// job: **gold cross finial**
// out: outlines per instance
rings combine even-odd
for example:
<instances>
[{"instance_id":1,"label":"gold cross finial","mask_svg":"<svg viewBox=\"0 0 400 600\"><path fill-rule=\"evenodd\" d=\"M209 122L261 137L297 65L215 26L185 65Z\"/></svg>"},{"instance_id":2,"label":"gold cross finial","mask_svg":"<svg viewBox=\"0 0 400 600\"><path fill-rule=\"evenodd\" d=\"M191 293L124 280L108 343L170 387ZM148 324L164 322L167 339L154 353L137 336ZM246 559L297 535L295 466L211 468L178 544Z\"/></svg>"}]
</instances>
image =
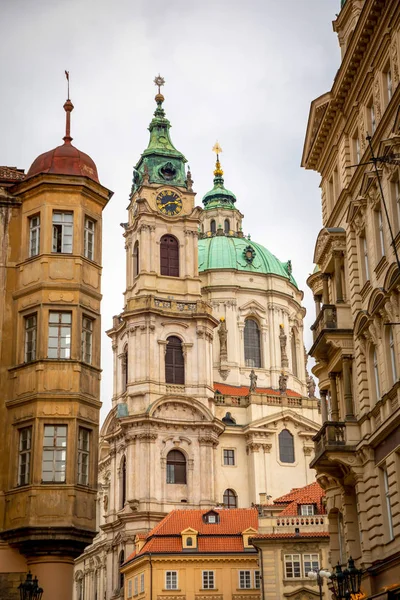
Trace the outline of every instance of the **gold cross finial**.
<instances>
[{"instance_id":1,"label":"gold cross finial","mask_svg":"<svg viewBox=\"0 0 400 600\"><path fill-rule=\"evenodd\" d=\"M217 141L214 145L212 149L217 155L218 156L222 151L222 149Z\"/></svg>"}]
</instances>

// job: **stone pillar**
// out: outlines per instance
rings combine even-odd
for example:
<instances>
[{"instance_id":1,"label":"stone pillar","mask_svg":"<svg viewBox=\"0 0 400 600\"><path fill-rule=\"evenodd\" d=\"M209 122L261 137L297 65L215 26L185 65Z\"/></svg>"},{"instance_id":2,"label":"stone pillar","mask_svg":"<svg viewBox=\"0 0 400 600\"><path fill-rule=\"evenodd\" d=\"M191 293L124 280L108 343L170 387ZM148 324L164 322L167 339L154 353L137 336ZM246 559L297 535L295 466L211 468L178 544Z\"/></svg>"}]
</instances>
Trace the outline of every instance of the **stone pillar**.
<instances>
[{"instance_id":1,"label":"stone pillar","mask_svg":"<svg viewBox=\"0 0 400 600\"><path fill-rule=\"evenodd\" d=\"M350 367L351 367L352 356L342 356L343 368L343 375L344 395L346 419L354 420L354 411L352 390L351 373Z\"/></svg>"},{"instance_id":2,"label":"stone pillar","mask_svg":"<svg viewBox=\"0 0 400 600\"><path fill-rule=\"evenodd\" d=\"M337 391L337 384L336 380L337 376L336 372L329 372L330 385L331 405L331 417L332 421L339 421L339 409Z\"/></svg>"},{"instance_id":3,"label":"stone pillar","mask_svg":"<svg viewBox=\"0 0 400 600\"><path fill-rule=\"evenodd\" d=\"M321 296L319 295L315 295L314 297L316 316L317 319L321 311Z\"/></svg>"},{"instance_id":4,"label":"stone pillar","mask_svg":"<svg viewBox=\"0 0 400 600\"><path fill-rule=\"evenodd\" d=\"M321 404L321 410L322 424L323 424L328 420L327 407L327 398L328 390L320 390Z\"/></svg>"},{"instance_id":5,"label":"stone pillar","mask_svg":"<svg viewBox=\"0 0 400 600\"><path fill-rule=\"evenodd\" d=\"M334 268L335 276L336 298L336 303L342 303L343 299L342 280L341 275L342 255L342 251L334 251Z\"/></svg>"},{"instance_id":6,"label":"stone pillar","mask_svg":"<svg viewBox=\"0 0 400 600\"><path fill-rule=\"evenodd\" d=\"M323 299L323 305L326 305L330 303L329 300L329 287L328 283L330 275L326 273L322 273L323 292L323 296L322 301Z\"/></svg>"}]
</instances>

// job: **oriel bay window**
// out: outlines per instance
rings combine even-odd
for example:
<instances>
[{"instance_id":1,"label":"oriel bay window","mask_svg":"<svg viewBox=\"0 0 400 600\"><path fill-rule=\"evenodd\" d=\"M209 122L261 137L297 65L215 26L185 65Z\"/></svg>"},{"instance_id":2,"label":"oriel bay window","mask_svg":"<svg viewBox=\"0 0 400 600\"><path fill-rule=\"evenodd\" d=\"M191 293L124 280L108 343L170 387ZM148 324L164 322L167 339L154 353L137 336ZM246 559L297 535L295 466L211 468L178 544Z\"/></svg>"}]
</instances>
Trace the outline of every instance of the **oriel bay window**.
<instances>
[{"instance_id":1,"label":"oriel bay window","mask_svg":"<svg viewBox=\"0 0 400 600\"><path fill-rule=\"evenodd\" d=\"M19 430L19 454L18 477L18 485L25 485L29 484L30 480L31 451L32 445L32 427L26 427Z\"/></svg>"},{"instance_id":2,"label":"oriel bay window","mask_svg":"<svg viewBox=\"0 0 400 600\"><path fill-rule=\"evenodd\" d=\"M88 485L89 481L89 455L90 449L90 430L80 427L78 434L78 484L84 485Z\"/></svg>"},{"instance_id":3,"label":"oriel bay window","mask_svg":"<svg viewBox=\"0 0 400 600\"><path fill-rule=\"evenodd\" d=\"M29 219L29 256L32 257L38 255L40 251L40 215L35 215Z\"/></svg>"},{"instance_id":4,"label":"oriel bay window","mask_svg":"<svg viewBox=\"0 0 400 600\"><path fill-rule=\"evenodd\" d=\"M25 354L24 358L25 362L30 362L36 359L37 328L37 317L36 313L24 318L25 326Z\"/></svg>"},{"instance_id":5,"label":"oriel bay window","mask_svg":"<svg viewBox=\"0 0 400 600\"><path fill-rule=\"evenodd\" d=\"M58 253L72 253L73 235L73 212L53 212L53 242L52 251Z\"/></svg>"},{"instance_id":6,"label":"oriel bay window","mask_svg":"<svg viewBox=\"0 0 400 600\"><path fill-rule=\"evenodd\" d=\"M82 320L82 361L92 365L92 348L93 326L93 319L84 316Z\"/></svg>"},{"instance_id":7,"label":"oriel bay window","mask_svg":"<svg viewBox=\"0 0 400 600\"><path fill-rule=\"evenodd\" d=\"M71 334L72 316L70 312L50 312L49 315L48 351L48 358L59 359L67 359L71 358Z\"/></svg>"},{"instance_id":8,"label":"oriel bay window","mask_svg":"<svg viewBox=\"0 0 400 600\"><path fill-rule=\"evenodd\" d=\"M42 467L42 482L65 483L66 477L67 425L44 425Z\"/></svg>"}]
</instances>

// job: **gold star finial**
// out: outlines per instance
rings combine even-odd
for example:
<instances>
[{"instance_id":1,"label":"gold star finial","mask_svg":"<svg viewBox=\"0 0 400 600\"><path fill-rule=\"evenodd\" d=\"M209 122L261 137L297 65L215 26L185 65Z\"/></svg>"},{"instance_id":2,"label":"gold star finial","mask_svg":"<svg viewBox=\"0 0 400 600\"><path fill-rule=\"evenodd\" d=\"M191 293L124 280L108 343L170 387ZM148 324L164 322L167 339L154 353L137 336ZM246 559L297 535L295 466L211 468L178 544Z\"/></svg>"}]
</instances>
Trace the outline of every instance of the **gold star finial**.
<instances>
[{"instance_id":1,"label":"gold star finial","mask_svg":"<svg viewBox=\"0 0 400 600\"><path fill-rule=\"evenodd\" d=\"M165 84L165 80L159 73L158 76L155 77L154 80L155 85L158 87L158 94L161 94L160 88Z\"/></svg>"},{"instance_id":2,"label":"gold star finial","mask_svg":"<svg viewBox=\"0 0 400 600\"><path fill-rule=\"evenodd\" d=\"M218 140L214 145L212 149L216 154L216 166L214 172L214 176L217 177L221 177L223 176L223 172L219 159L219 155L222 151L222 149L218 142Z\"/></svg>"}]
</instances>

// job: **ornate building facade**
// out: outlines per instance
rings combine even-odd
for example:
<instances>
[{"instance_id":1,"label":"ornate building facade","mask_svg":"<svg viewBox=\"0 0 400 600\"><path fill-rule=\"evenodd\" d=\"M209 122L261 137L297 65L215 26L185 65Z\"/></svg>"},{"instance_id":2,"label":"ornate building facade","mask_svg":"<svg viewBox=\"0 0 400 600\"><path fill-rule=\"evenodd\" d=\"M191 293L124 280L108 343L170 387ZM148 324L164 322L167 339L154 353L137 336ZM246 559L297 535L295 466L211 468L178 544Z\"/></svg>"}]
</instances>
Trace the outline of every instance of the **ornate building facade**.
<instances>
[{"instance_id":1,"label":"ornate building facade","mask_svg":"<svg viewBox=\"0 0 400 600\"><path fill-rule=\"evenodd\" d=\"M219 506L242 508L288 491L286 480L299 487L314 480L308 467L313 451L312 437L320 428L319 409L312 378L306 379L305 353L302 339L304 310L301 304L302 294L293 278L290 262L282 263L265 248L242 233L242 218L234 194L225 188L218 147L213 188L203 198L204 209L196 206L191 173L185 170L186 158L173 146L163 106L164 98L160 92L156 96L157 107L150 125L150 141L135 168L127 222L123 224L126 252L126 283L124 311L115 317L109 333L114 353L114 389L111 410L104 423L100 437L99 516L99 535L76 562L76 599L122 598L120 567L134 549L136 534L149 532L169 511L182 507L206 510Z\"/></svg>"},{"instance_id":2,"label":"ornate building facade","mask_svg":"<svg viewBox=\"0 0 400 600\"><path fill-rule=\"evenodd\" d=\"M333 24L342 50L342 61L331 90L312 102L302 161L304 167L321 173L323 228L317 238L314 259L317 266L308 280L316 301L316 320L313 326L314 342L310 352L317 362L312 372L318 377L321 394L323 427L315 438L316 455L312 463L319 481L326 491L331 541L331 564L342 563L352 556L365 571L362 586L365 596L380 594L377 598L398 598L400 593L400 436L400 382L399 272L398 251L400 236L400 175L399 171L400 133L399 109L400 11L398 2L389 0L346 0ZM380 157L375 164L370 159Z\"/></svg>"},{"instance_id":3,"label":"ornate building facade","mask_svg":"<svg viewBox=\"0 0 400 600\"><path fill-rule=\"evenodd\" d=\"M71 600L74 559L93 538L96 530L96 497L97 487L100 361L100 287L102 224L102 212L112 193L100 184L96 167L92 159L71 145L70 116L73 106L69 98L64 105L67 123L64 144L38 157L26 174L20 169L0 167L0 333L0 427L2 443L0 458L0 585L2 598L20 597L16 587L29 569L37 576L44 591L43 599L56 598Z\"/></svg>"}]
</instances>

